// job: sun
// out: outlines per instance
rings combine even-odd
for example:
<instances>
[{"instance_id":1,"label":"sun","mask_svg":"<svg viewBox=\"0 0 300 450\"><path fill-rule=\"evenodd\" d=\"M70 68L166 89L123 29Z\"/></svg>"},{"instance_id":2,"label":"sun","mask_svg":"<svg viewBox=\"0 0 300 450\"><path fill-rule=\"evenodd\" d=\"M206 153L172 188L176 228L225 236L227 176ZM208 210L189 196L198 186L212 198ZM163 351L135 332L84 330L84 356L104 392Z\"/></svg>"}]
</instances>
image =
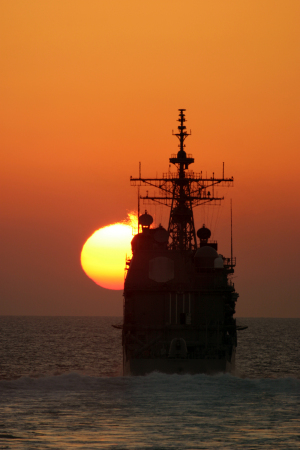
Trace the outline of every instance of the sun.
<instances>
[{"instance_id":1,"label":"sun","mask_svg":"<svg viewBox=\"0 0 300 450\"><path fill-rule=\"evenodd\" d=\"M124 272L126 256L131 258L131 241L134 235L137 231L137 215L134 213L129 213L126 221L109 225L95 231L87 240L82 248L81 257L81 265L86 275L103 288L117 290L123 289L124 281Z\"/></svg>"}]
</instances>

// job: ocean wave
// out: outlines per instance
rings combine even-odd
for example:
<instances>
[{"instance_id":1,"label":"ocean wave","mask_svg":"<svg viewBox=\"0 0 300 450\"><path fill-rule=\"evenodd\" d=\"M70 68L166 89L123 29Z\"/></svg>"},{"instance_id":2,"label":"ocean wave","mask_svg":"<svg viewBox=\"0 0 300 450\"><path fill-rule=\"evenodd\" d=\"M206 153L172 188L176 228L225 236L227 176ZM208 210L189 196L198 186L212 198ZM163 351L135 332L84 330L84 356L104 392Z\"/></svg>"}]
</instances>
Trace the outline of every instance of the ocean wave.
<instances>
[{"instance_id":1,"label":"ocean wave","mask_svg":"<svg viewBox=\"0 0 300 450\"><path fill-rule=\"evenodd\" d=\"M190 375L168 375L160 373L152 373L146 376L122 377L99 377L86 375L74 372L58 375L50 375L38 377L30 377L26 376L11 380L0 380L0 391L25 390L59 390L74 391L119 389L127 388L147 391L160 390L167 392L179 391L186 394L189 391L210 390L215 392L227 390L232 393L232 391L241 393L260 391L268 389L273 391L282 392L300 392L300 379L291 377L277 378L260 378L254 379L246 378L242 378L228 374L224 374L208 375L204 374Z\"/></svg>"},{"instance_id":2,"label":"ocean wave","mask_svg":"<svg viewBox=\"0 0 300 450\"><path fill-rule=\"evenodd\" d=\"M136 449L185 449L214 448L277 449L298 448L298 428L300 380L296 378L258 379L245 379L226 374L211 376L203 374L195 375L168 375L156 373L141 377L97 377L74 373L36 378L24 377L14 380L0 380L0 395L1 399L0 422L4 424L1 444L13 449L26 448L75 448ZM17 438L12 445L11 435Z\"/></svg>"}]
</instances>

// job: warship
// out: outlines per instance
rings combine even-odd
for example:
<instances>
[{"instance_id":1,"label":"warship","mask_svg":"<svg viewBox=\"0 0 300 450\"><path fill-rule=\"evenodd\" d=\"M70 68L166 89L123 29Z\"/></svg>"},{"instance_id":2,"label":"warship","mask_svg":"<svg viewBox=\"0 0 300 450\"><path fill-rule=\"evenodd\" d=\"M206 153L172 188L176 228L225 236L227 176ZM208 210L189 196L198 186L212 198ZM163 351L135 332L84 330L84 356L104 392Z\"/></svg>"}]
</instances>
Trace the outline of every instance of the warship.
<instances>
[{"instance_id":1,"label":"warship","mask_svg":"<svg viewBox=\"0 0 300 450\"><path fill-rule=\"evenodd\" d=\"M130 178L131 185L138 187L138 233L131 239L132 257L126 261L124 289L124 304L122 332L123 358L123 375L144 375L154 371L171 374L176 373L196 374L201 373L234 372L235 354L237 343L237 326L234 318L235 306L238 297L232 279L236 260L232 255L232 232L231 236L231 257L225 257L218 253L218 242L211 240L211 232L204 224L196 231L194 220L193 207L204 205L219 205L224 198L215 194L215 187L233 186L233 178L224 178L224 164L221 178L203 176L202 172L196 173L189 169L195 158L185 152L185 140L191 134L186 131L185 109L179 109L178 132L173 133L179 140L179 151L171 156L169 170L159 178L142 178L140 169L138 178ZM170 210L168 229L161 225L153 227L153 217L146 211L140 215L140 199L145 204L154 202L168 206ZM160 195L151 196L147 190L145 195L140 195L141 187L154 188ZM170 166L175 165L176 171L171 172Z\"/></svg>"}]
</instances>

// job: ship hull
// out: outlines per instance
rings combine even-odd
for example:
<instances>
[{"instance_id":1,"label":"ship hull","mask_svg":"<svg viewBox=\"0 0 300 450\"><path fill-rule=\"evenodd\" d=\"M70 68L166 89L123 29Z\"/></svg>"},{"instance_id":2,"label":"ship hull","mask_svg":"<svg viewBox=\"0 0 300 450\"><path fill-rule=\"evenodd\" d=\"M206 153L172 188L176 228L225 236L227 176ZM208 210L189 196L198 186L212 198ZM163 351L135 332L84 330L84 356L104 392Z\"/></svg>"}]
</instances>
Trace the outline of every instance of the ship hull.
<instances>
[{"instance_id":1,"label":"ship hull","mask_svg":"<svg viewBox=\"0 0 300 450\"><path fill-rule=\"evenodd\" d=\"M235 348L232 354L231 361L229 361L225 358L219 359L195 359L173 358L168 358L164 359L160 358L153 358L149 359L145 358L140 358L127 360L124 364L124 375L127 376L133 375L134 376L141 376L149 374L152 372L159 372L167 374L199 374L203 373L207 374L226 373L234 373L235 369Z\"/></svg>"}]
</instances>

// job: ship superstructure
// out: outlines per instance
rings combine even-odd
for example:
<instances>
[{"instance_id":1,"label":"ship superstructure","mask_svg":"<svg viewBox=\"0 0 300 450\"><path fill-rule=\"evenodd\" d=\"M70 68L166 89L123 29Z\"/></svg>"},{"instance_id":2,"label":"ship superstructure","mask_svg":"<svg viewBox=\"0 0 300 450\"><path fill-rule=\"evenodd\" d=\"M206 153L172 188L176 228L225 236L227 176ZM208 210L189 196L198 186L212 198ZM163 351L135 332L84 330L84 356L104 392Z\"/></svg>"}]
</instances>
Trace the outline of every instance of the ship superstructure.
<instances>
[{"instance_id":1,"label":"ship superstructure","mask_svg":"<svg viewBox=\"0 0 300 450\"><path fill-rule=\"evenodd\" d=\"M224 164L222 178L216 178L214 174L209 178L189 170L189 166L194 162L194 158L185 152L185 141L189 134L186 130L185 110L180 108L178 132L174 134L179 139L179 151L170 158L169 162L176 167L176 172L167 172L160 178L131 178L131 185L141 187L154 187L161 195L138 195L146 203L156 202L170 207L168 230L160 226L153 228L153 217L146 212L138 216L138 233L132 238L132 258L128 262L124 288L123 357L123 370L125 375L142 375L155 371L167 373L208 373L233 371L234 367L236 340L235 304L238 297L231 279L235 264L235 257L226 258L218 253L218 244L214 241L210 241L211 231L204 225L196 231L193 212L193 207L210 204L219 204L223 198L215 195L215 186L231 186L234 178L224 178Z\"/></svg>"}]
</instances>

